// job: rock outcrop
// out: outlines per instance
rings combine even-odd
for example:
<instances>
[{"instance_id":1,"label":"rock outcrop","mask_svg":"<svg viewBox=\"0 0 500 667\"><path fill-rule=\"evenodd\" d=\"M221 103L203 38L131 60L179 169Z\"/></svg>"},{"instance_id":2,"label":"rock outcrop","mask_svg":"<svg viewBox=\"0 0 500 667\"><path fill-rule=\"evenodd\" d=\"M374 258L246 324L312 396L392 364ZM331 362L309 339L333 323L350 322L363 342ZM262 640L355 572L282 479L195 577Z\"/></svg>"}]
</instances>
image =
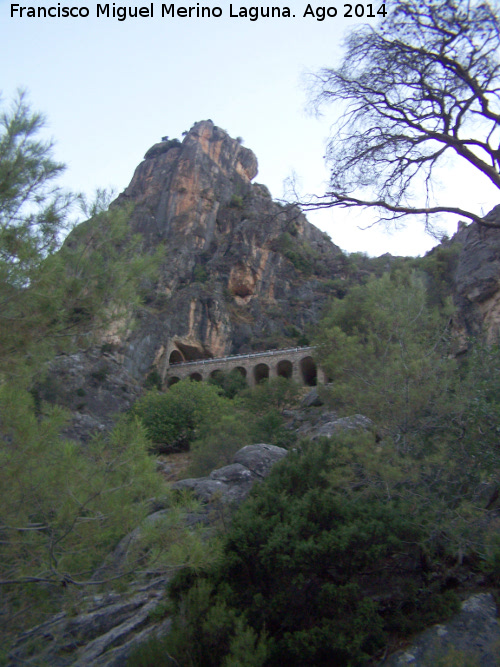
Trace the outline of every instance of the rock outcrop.
<instances>
[{"instance_id":1,"label":"rock outcrop","mask_svg":"<svg viewBox=\"0 0 500 667\"><path fill-rule=\"evenodd\" d=\"M166 573L150 579L138 576L126 593L108 592L80 598L72 611L63 611L19 636L9 655L8 667L19 667L23 665L49 665L53 667L122 667L135 647L153 635L161 636L169 631L170 621L165 612L154 612L165 598L169 574ZM210 527L218 513L213 511L213 503L223 503L229 511L245 499L254 483L266 477L274 464L286 456L287 450L263 443L244 447L236 453L232 464L212 472L210 477L182 481L173 486L179 489L190 488L203 504L201 511L186 513L185 520L188 526L200 524ZM119 543L115 550L96 573L95 581L118 576L126 560L127 552L139 536L143 527L161 520L169 510L159 509L146 518L145 522ZM162 504L160 498L159 503L152 503L156 510Z\"/></svg>"},{"instance_id":2,"label":"rock outcrop","mask_svg":"<svg viewBox=\"0 0 500 667\"><path fill-rule=\"evenodd\" d=\"M328 296L334 292L328 280L342 275L346 258L326 235L309 223L297 207L282 205L273 201L266 187L252 182L257 173L256 156L211 121L202 121L194 125L182 141L163 141L150 149L136 171L130 184L115 202L134 204L131 222L133 232L141 232L147 252L162 248L162 260L155 283L146 286L146 305L138 315L137 327L122 342L121 350L126 368L139 379L155 368L163 377L170 360L192 360L296 345L304 336L305 327L317 321Z\"/></svg>"},{"instance_id":3,"label":"rock outcrop","mask_svg":"<svg viewBox=\"0 0 500 667\"><path fill-rule=\"evenodd\" d=\"M226 504L238 504L242 502L255 482L266 477L274 464L286 456L286 450L280 447L261 443L244 447L236 453L232 464L216 470L207 477L181 480L173 485L173 489L190 489L199 500L207 502L217 497L219 502Z\"/></svg>"},{"instance_id":4,"label":"rock outcrop","mask_svg":"<svg viewBox=\"0 0 500 667\"><path fill-rule=\"evenodd\" d=\"M299 410L289 410L284 413L287 418L287 428L296 432L299 437L307 438L314 441L324 437L329 438L333 437L343 432L348 431L368 430L375 427L374 423L368 417L359 414L355 414L351 416L339 418L336 412L332 412L321 409L316 406L303 405L303 408Z\"/></svg>"},{"instance_id":5,"label":"rock outcrop","mask_svg":"<svg viewBox=\"0 0 500 667\"><path fill-rule=\"evenodd\" d=\"M61 354L54 358L49 366L49 372L33 387L33 392L38 399L63 406L69 410L71 418L67 426L62 435L81 442L87 442L93 434L110 430L115 421L116 415L125 411L137 400L144 390L140 383L124 369L123 365L112 355L99 349L91 349L84 351L78 351L72 354Z\"/></svg>"},{"instance_id":6,"label":"rock outcrop","mask_svg":"<svg viewBox=\"0 0 500 667\"><path fill-rule=\"evenodd\" d=\"M465 347L466 338L476 336L481 333L485 333L489 341L495 340L500 332L500 229L481 227L474 223L462 229L454 238L462 244L455 276L455 300L458 310L456 321L458 331ZM496 206L486 217L490 222L497 218L500 225L500 206Z\"/></svg>"},{"instance_id":7,"label":"rock outcrop","mask_svg":"<svg viewBox=\"0 0 500 667\"><path fill-rule=\"evenodd\" d=\"M416 638L409 647L396 653L383 663L385 667L434 667L438 665L460 666L475 665L482 667L495 667L499 664L500 626L497 619L497 609L492 593L481 593L470 597L461 604L461 612L445 623L433 626Z\"/></svg>"}]
</instances>

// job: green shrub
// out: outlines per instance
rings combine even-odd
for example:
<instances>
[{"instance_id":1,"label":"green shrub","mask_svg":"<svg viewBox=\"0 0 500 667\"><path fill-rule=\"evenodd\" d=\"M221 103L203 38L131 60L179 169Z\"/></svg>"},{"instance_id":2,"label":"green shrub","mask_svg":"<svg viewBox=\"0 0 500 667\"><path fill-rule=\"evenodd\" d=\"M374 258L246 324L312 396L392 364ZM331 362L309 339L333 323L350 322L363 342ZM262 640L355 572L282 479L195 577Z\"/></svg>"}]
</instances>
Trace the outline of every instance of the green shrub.
<instances>
[{"instance_id":1,"label":"green shrub","mask_svg":"<svg viewBox=\"0 0 500 667\"><path fill-rule=\"evenodd\" d=\"M231 464L236 451L253 442L247 416L234 410L223 415L207 429L203 436L194 441L191 446L191 462L187 474L194 476L201 476L209 474L212 470Z\"/></svg>"},{"instance_id":2,"label":"green shrub","mask_svg":"<svg viewBox=\"0 0 500 667\"><path fill-rule=\"evenodd\" d=\"M222 371L209 378L208 382L220 388L224 396L230 399L232 399L242 391L248 388L248 383L246 379L236 368L226 373Z\"/></svg>"},{"instance_id":3,"label":"green shrub","mask_svg":"<svg viewBox=\"0 0 500 667\"><path fill-rule=\"evenodd\" d=\"M244 202L243 198L241 195L233 194L230 201L230 206L234 208L239 208L239 209L243 208Z\"/></svg>"},{"instance_id":4,"label":"green shrub","mask_svg":"<svg viewBox=\"0 0 500 667\"><path fill-rule=\"evenodd\" d=\"M208 280L209 274L207 270L203 265L198 264L194 266L193 274L193 278L195 282L204 283Z\"/></svg>"},{"instance_id":5,"label":"green shrub","mask_svg":"<svg viewBox=\"0 0 500 667\"><path fill-rule=\"evenodd\" d=\"M317 347L322 368L333 381L329 391L332 407L344 414L362 413L374 421L383 437L389 437L398 442L401 449L418 449L422 451L449 429L450 395L456 363L449 353L449 309L442 312L435 306L429 307L425 285L419 276L407 270L369 279L366 285L354 287L343 299L334 299L320 323L314 343Z\"/></svg>"},{"instance_id":6,"label":"green shrub","mask_svg":"<svg viewBox=\"0 0 500 667\"><path fill-rule=\"evenodd\" d=\"M155 445L157 451L169 451L187 449L191 441L202 433L212 422L216 421L224 408L226 399L220 396L218 388L207 383L196 382L186 379L175 384L165 393L153 390L145 394L133 407L131 412L141 420L150 438Z\"/></svg>"},{"instance_id":7,"label":"green shrub","mask_svg":"<svg viewBox=\"0 0 500 667\"><path fill-rule=\"evenodd\" d=\"M416 258L413 260L416 268L425 272L426 280L427 292L429 303L443 306L448 298L453 295L455 288L454 278L458 262L459 255L462 247L460 243L454 243L450 245L438 246L430 251L422 258Z\"/></svg>"},{"instance_id":8,"label":"green shrub","mask_svg":"<svg viewBox=\"0 0 500 667\"><path fill-rule=\"evenodd\" d=\"M144 387L147 389L151 389L155 388L161 391L162 385L162 380L158 370L154 367L148 374L144 382Z\"/></svg>"},{"instance_id":9,"label":"green shrub","mask_svg":"<svg viewBox=\"0 0 500 667\"><path fill-rule=\"evenodd\" d=\"M381 649L389 632L411 633L457 609L457 598L447 591L444 595L424 567L419 567L421 543L426 539L421 518L404 495L386 491L392 472L376 476L357 454L375 447L373 435L357 435L303 446L303 451L293 450L285 460L275 466L269 478L259 485L234 517L225 541L222 560L197 577L185 570L170 584L170 593L176 609L172 633L167 641L168 652L182 665L212 667L230 663L231 647L249 642L260 646L262 664L269 666L337 665L362 665ZM417 563L410 575L400 576L409 559ZM380 457L379 463L387 459L385 451Z\"/></svg>"},{"instance_id":10,"label":"green shrub","mask_svg":"<svg viewBox=\"0 0 500 667\"><path fill-rule=\"evenodd\" d=\"M286 409L290 409L296 407L300 401L301 393L300 385L296 381L279 376L260 383L255 387L243 392L242 399L249 410L254 414L260 416L273 409L281 412Z\"/></svg>"},{"instance_id":11,"label":"green shrub","mask_svg":"<svg viewBox=\"0 0 500 667\"><path fill-rule=\"evenodd\" d=\"M314 271L315 263L318 259L318 255L313 249L307 241L299 241L291 235L297 233L297 229L292 226L291 232L283 232L277 241L275 249L282 253L293 265L299 271L307 276Z\"/></svg>"},{"instance_id":12,"label":"green shrub","mask_svg":"<svg viewBox=\"0 0 500 667\"><path fill-rule=\"evenodd\" d=\"M121 420L109 434L95 437L83 447L61 437L60 433L69 416L60 408L41 403L39 411L35 414L34 401L28 393L12 385L4 384L0 389L0 484L3 491L0 498L0 564L2 582L12 581L12 585L3 585L0 616L4 630L11 630L19 623L36 622L36 614L44 614L51 603L61 605L61 592L89 580L94 570L122 537L137 526L148 510L148 499L162 490L161 478L155 471L155 463L147 453L149 443L143 428L134 420Z\"/></svg>"}]
</instances>

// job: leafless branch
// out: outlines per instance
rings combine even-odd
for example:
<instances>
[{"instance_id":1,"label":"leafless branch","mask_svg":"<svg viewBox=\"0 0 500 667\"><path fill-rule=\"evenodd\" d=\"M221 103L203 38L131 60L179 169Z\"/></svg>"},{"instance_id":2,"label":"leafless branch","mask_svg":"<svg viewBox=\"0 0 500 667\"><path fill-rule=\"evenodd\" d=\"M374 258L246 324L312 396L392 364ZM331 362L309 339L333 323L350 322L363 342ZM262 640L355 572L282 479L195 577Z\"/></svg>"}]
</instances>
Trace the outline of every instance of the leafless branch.
<instances>
[{"instance_id":1,"label":"leafless branch","mask_svg":"<svg viewBox=\"0 0 500 667\"><path fill-rule=\"evenodd\" d=\"M410 215L424 215L427 222L436 214L451 213L489 227L500 227L500 220L486 220L477 212L435 203L431 195L436 173L448 156L453 156L456 164L467 164L473 167L490 183L500 190L500 64L497 57L500 47L500 20L497 9L487 2L458 3L452 0L437 3L432 0L393 0L388 21L377 28L362 27L349 34L344 61L338 69L323 69L314 76L312 85L313 103L317 109L332 103L340 104L343 110L333 128L325 157L331 167L330 190L324 195L300 205L307 210L339 206L376 208L385 213L380 221L393 222Z\"/></svg>"}]
</instances>

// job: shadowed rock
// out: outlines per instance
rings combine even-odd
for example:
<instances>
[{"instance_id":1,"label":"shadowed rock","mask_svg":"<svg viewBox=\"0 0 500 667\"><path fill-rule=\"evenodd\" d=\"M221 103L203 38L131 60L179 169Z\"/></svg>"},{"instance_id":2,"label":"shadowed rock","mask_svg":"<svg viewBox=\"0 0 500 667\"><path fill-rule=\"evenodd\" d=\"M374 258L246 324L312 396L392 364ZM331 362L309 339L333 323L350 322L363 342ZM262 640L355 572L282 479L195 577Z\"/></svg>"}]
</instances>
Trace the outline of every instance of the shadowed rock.
<instances>
[{"instance_id":1,"label":"shadowed rock","mask_svg":"<svg viewBox=\"0 0 500 667\"><path fill-rule=\"evenodd\" d=\"M500 627L498 623L496 606L492 594L484 593L470 597L463 602L460 613L446 623L436 625L427 630L414 640L410 647L393 655L383 663L385 667L434 667L438 664L447 665L477 665L481 667L497 667L500 642Z\"/></svg>"}]
</instances>

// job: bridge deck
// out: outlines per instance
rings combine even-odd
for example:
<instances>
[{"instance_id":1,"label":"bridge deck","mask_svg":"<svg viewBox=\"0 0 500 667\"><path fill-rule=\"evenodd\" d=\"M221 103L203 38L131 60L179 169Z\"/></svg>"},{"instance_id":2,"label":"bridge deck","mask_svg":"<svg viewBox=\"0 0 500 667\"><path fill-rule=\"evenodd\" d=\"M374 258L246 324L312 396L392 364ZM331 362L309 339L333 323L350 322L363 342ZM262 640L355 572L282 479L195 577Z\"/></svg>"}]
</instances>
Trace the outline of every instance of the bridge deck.
<instances>
[{"instance_id":1,"label":"bridge deck","mask_svg":"<svg viewBox=\"0 0 500 667\"><path fill-rule=\"evenodd\" d=\"M310 350L315 348L311 346L305 346L303 347L287 348L276 350L271 350L252 354L234 355L223 357L196 360L187 362L175 362L170 364L170 367L178 368L193 365L216 363L219 363L225 361L235 361L239 359L250 359L258 357L266 357Z\"/></svg>"}]
</instances>

